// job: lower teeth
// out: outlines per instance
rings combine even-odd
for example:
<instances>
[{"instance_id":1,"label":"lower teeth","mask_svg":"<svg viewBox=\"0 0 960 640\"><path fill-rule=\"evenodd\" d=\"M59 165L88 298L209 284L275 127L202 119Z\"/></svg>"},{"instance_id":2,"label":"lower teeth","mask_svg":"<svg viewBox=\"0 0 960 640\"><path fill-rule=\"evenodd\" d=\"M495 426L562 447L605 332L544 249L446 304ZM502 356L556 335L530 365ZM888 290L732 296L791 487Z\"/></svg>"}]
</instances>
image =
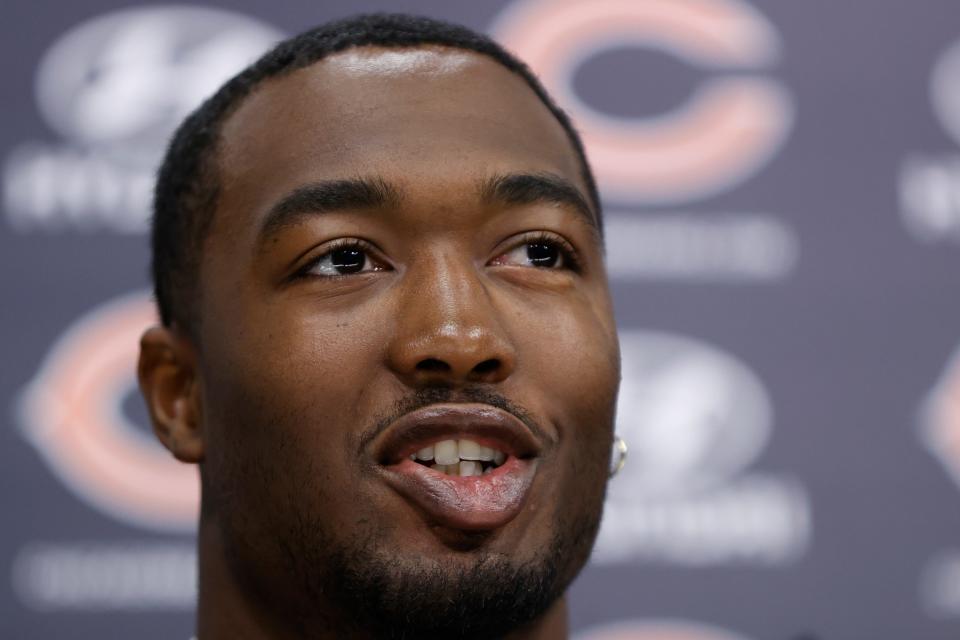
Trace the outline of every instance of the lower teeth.
<instances>
[{"instance_id":1,"label":"lower teeth","mask_svg":"<svg viewBox=\"0 0 960 640\"><path fill-rule=\"evenodd\" d=\"M448 475L466 477L485 475L491 472L496 466L490 463L484 463L473 461L460 461L462 462L448 465L435 464L429 465L431 469Z\"/></svg>"}]
</instances>

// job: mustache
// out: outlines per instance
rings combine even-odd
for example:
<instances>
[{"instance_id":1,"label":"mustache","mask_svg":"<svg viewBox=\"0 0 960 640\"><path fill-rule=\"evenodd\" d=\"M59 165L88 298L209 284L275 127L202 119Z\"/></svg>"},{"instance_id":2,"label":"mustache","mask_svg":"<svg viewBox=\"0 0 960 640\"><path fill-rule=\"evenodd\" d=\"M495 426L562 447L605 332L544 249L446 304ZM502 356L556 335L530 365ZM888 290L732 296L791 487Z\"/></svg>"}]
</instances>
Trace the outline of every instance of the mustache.
<instances>
[{"instance_id":1,"label":"mustache","mask_svg":"<svg viewBox=\"0 0 960 640\"><path fill-rule=\"evenodd\" d=\"M417 390L398 400L388 413L376 420L375 424L360 436L360 449L363 450L392 424L405 415L431 405L443 403L477 403L490 405L511 414L517 418L544 444L554 444L554 440L525 407L503 395L487 388L473 386L456 389L445 387L430 387Z\"/></svg>"}]
</instances>

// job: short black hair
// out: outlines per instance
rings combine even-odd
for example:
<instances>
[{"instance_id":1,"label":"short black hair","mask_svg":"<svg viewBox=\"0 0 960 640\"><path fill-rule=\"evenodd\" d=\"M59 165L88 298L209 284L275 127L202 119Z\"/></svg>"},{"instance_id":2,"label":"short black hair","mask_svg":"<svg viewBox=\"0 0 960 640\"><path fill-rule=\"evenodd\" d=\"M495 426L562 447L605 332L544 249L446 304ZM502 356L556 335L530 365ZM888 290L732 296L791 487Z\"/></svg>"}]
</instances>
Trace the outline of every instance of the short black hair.
<instances>
[{"instance_id":1,"label":"short black hair","mask_svg":"<svg viewBox=\"0 0 960 640\"><path fill-rule=\"evenodd\" d=\"M336 52L361 46L408 47L436 45L476 52L491 58L523 79L564 128L580 163L582 176L600 225L600 202L595 181L580 138L566 114L555 104L539 81L525 64L488 37L462 26L420 16L378 13L361 15L324 24L283 41L231 79L185 119L174 134L160 168L155 189L152 225L152 271L156 299L161 321L169 327L174 323L191 332L196 322L195 297L202 247L212 221L220 189L217 159L217 149L220 131L227 118L261 82L311 65Z\"/></svg>"}]
</instances>

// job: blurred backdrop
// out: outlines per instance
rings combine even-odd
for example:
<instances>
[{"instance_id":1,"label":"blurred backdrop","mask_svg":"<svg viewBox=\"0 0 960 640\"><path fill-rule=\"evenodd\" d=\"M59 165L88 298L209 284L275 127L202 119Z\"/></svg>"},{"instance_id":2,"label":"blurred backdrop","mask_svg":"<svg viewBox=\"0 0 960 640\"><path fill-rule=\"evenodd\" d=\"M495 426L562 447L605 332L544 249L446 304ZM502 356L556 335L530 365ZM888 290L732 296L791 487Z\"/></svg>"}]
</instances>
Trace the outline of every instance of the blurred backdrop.
<instances>
[{"instance_id":1,"label":"blurred backdrop","mask_svg":"<svg viewBox=\"0 0 960 640\"><path fill-rule=\"evenodd\" d=\"M631 445L631 459L611 487L603 528L590 566L572 588L572 622L580 640L955 640L960 634L960 7L955 0L602 0L390 1L220 0L209 4L17 0L0 8L3 112L0 128L0 341L0 637L185 639L191 633L195 575L194 531L198 495L196 469L176 464L153 440L133 378L138 335L154 318L148 291L147 221L153 174L166 138L180 119L223 81L283 36L348 13L373 10L410 11L458 21L491 34L530 63L582 131L604 195L611 278L622 335L624 372L617 428Z\"/></svg>"}]
</instances>

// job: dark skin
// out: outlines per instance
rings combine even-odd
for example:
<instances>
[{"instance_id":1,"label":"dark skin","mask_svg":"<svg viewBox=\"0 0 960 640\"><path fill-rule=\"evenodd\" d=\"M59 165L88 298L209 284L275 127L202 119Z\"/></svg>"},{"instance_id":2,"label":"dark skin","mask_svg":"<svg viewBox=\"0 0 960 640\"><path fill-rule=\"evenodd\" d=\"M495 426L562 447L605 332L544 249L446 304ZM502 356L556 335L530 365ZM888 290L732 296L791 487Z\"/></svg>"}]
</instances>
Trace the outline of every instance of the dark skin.
<instances>
[{"instance_id":1,"label":"dark skin","mask_svg":"<svg viewBox=\"0 0 960 640\"><path fill-rule=\"evenodd\" d=\"M555 581L561 592L586 561L606 486L620 362L599 233L574 151L562 128L522 80L483 55L437 47L394 49L366 47L339 53L307 68L264 82L226 121L219 150L220 196L201 262L196 327L153 327L142 338L139 376L159 440L180 460L200 464L202 487L198 635L203 640L246 638L325 638L373 636L338 605L336 576L326 576L327 549L363 546L358 558L388 558L397 576L430 565L454 577L493 557L507 564L535 564L553 539L578 538L563 548ZM480 393L493 394L537 429L536 475L518 513L507 522L466 532L438 523L383 482L376 453L377 429L399 404L432 391L445 403L476 403ZM514 628L509 637L551 639L567 636L565 598L559 597L534 619Z\"/></svg>"}]
</instances>

